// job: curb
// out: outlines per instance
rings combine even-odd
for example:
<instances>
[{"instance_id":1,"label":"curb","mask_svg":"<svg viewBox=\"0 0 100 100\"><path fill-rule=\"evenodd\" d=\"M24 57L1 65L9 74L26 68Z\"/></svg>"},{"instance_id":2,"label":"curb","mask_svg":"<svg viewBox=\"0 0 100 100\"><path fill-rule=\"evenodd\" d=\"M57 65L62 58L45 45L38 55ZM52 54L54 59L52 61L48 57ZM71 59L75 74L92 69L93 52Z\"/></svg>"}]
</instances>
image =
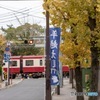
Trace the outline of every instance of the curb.
<instances>
[{"instance_id":1,"label":"curb","mask_svg":"<svg viewBox=\"0 0 100 100\"><path fill-rule=\"evenodd\" d=\"M17 82L12 84L11 84L7 86L4 85L4 87L1 86L0 89L1 90L9 88L15 85L16 85L22 81L24 81L22 79Z\"/></svg>"}]
</instances>

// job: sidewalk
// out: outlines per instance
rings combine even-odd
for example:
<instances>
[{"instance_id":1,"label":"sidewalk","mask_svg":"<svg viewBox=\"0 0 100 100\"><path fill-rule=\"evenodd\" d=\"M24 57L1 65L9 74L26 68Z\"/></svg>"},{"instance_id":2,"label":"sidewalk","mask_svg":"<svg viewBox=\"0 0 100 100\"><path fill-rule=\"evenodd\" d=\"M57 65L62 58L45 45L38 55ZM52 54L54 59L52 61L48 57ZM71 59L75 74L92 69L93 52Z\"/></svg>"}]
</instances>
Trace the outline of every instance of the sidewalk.
<instances>
[{"instance_id":1,"label":"sidewalk","mask_svg":"<svg viewBox=\"0 0 100 100\"><path fill-rule=\"evenodd\" d=\"M52 96L52 100L76 100L76 95L73 93L75 93L75 89L72 89L72 87L70 83L69 84L69 79L65 78L63 84L64 84L62 88L60 88L60 95L57 95L55 92ZM84 100L88 100L88 97L86 96L84 96Z\"/></svg>"},{"instance_id":2,"label":"sidewalk","mask_svg":"<svg viewBox=\"0 0 100 100\"><path fill-rule=\"evenodd\" d=\"M10 85L7 85L6 87L6 81L0 82L0 90L3 89L8 88L12 86L17 84L23 80L21 79L16 79L18 78L10 80Z\"/></svg>"}]
</instances>

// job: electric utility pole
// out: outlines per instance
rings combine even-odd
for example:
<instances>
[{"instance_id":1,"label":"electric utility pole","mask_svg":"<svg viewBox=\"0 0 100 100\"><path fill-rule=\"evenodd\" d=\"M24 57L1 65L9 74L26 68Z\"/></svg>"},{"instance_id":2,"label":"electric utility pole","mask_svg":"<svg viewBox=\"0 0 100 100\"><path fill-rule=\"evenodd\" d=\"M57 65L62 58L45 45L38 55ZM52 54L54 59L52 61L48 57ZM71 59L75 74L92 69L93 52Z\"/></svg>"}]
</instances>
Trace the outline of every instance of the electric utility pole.
<instances>
[{"instance_id":1,"label":"electric utility pole","mask_svg":"<svg viewBox=\"0 0 100 100\"><path fill-rule=\"evenodd\" d=\"M52 100L51 93L51 85L50 76L51 72L50 63L50 44L49 31L49 13L50 12L46 11L46 96L45 100Z\"/></svg>"}]
</instances>

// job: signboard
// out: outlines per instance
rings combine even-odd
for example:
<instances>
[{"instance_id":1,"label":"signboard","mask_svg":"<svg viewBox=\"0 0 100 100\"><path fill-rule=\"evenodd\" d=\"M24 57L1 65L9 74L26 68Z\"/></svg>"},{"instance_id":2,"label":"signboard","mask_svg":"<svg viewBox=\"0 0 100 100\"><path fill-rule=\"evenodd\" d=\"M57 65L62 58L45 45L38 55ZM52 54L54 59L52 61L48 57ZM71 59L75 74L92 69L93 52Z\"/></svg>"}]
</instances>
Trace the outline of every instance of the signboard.
<instances>
[{"instance_id":1,"label":"signboard","mask_svg":"<svg viewBox=\"0 0 100 100\"><path fill-rule=\"evenodd\" d=\"M4 55L4 60L5 62L9 62L10 60L11 53L10 52L6 52L5 50Z\"/></svg>"},{"instance_id":2,"label":"signboard","mask_svg":"<svg viewBox=\"0 0 100 100\"><path fill-rule=\"evenodd\" d=\"M7 47L6 46L5 51L10 51L10 49L11 48Z\"/></svg>"},{"instance_id":3,"label":"signboard","mask_svg":"<svg viewBox=\"0 0 100 100\"><path fill-rule=\"evenodd\" d=\"M50 28L50 33L49 31L50 37L50 52L51 66L51 85L58 85L59 83L59 51L60 37L61 29L59 28Z\"/></svg>"}]
</instances>

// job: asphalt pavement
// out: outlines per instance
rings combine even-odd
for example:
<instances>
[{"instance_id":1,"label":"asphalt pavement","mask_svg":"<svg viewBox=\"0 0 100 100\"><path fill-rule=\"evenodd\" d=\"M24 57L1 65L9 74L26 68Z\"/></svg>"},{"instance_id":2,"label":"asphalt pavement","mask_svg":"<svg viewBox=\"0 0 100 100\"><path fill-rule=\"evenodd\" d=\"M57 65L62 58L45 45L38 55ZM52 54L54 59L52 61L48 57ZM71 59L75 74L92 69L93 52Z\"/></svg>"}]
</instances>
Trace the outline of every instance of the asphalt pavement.
<instances>
[{"instance_id":1,"label":"asphalt pavement","mask_svg":"<svg viewBox=\"0 0 100 100\"><path fill-rule=\"evenodd\" d=\"M53 88L52 91L52 100L76 100L76 95L75 94L76 90L74 89L72 89L72 87L70 83L69 82L69 78L64 78L63 81L63 86L64 87L60 88L60 95L57 95L56 90L56 88ZM6 86L6 81L4 81L1 83L0 84L0 90L3 89L8 88L21 82L22 81L24 80L22 79L12 79L14 80L10 80L10 85ZM88 97L84 95L85 100L88 100Z\"/></svg>"},{"instance_id":2,"label":"asphalt pavement","mask_svg":"<svg viewBox=\"0 0 100 100\"><path fill-rule=\"evenodd\" d=\"M23 81L18 79L17 79L13 80L13 85L11 86L10 85L8 86L5 87L8 89L4 89L0 90L0 100L44 100L45 96L44 98L45 90L44 78L33 78L35 79L31 78L29 79L24 79ZM11 88L7 88L9 87L10 86L10 87ZM14 81L16 80L16 82Z\"/></svg>"}]
</instances>

